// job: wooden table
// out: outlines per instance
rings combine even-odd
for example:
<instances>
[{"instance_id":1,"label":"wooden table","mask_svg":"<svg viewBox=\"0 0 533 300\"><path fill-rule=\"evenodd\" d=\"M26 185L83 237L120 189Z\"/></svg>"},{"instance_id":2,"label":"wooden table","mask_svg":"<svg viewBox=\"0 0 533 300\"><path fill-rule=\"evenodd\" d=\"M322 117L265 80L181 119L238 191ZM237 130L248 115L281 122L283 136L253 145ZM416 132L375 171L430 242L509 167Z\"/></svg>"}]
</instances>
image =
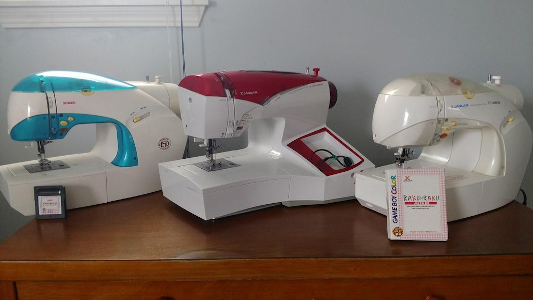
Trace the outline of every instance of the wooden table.
<instances>
[{"instance_id":1,"label":"wooden table","mask_svg":"<svg viewBox=\"0 0 533 300\"><path fill-rule=\"evenodd\" d=\"M212 221L201 220L173 204L159 192L152 194L102 205L68 211L67 220L33 220L0 245L0 299L282 299L425 299L429 294L438 299L532 299L533 292L533 211L516 202L484 215L450 223L448 242L429 242L389 241L386 235L386 217L361 207L356 200L317 206L287 208L278 206Z\"/></svg>"}]
</instances>

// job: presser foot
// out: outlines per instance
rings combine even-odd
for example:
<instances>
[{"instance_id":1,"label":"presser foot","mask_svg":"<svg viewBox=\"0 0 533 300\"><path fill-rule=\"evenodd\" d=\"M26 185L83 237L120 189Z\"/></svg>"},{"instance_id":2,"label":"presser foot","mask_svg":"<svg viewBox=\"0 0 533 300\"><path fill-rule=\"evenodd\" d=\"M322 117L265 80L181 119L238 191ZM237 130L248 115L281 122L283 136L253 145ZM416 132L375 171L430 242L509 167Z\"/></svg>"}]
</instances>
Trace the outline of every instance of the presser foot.
<instances>
[{"instance_id":1,"label":"presser foot","mask_svg":"<svg viewBox=\"0 0 533 300\"><path fill-rule=\"evenodd\" d=\"M69 166L65 163L60 160L56 160L58 161L49 161L47 162L24 165L24 168L30 173L35 173L54 170L63 169L69 168Z\"/></svg>"},{"instance_id":2,"label":"presser foot","mask_svg":"<svg viewBox=\"0 0 533 300\"><path fill-rule=\"evenodd\" d=\"M412 152L409 148L399 148L397 153L394 153L396 166L399 168L407 168L406 163L413 154L413 150Z\"/></svg>"},{"instance_id":3,"label":"presser foot","mask_svg":"<svg viewBox=\"0 0 533 300\"><path fill-rule=\"evenodd\" d=\"M196 163L194 165L208 172L211 172L226 169L240 166L240 165L227 160L222 158L223 159L213 160L209 160L204 162Z\"/></svg>"}]
</instances>

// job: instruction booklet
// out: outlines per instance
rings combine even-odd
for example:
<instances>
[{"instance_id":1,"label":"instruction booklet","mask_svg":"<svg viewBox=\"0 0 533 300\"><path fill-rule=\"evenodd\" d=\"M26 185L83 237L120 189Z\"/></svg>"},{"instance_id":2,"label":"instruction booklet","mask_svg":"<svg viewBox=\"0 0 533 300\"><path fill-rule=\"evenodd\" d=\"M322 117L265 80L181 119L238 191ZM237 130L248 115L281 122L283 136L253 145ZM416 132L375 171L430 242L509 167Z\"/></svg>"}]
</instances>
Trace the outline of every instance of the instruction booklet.
<instances>
[{"instance_id":1,"label":"instruction booklet","mask_svg":"<svg viewBox=\"0 0 533 300\"><path fill-rule=\"evenodd\" d=\"M386 179L388 210L388 222L387 227L389 240L413 240L436 241L446 241L448 238L448 232L446 210L445 181L444 169L390 169L385 171Z\"/></svg>"}]
</instances>

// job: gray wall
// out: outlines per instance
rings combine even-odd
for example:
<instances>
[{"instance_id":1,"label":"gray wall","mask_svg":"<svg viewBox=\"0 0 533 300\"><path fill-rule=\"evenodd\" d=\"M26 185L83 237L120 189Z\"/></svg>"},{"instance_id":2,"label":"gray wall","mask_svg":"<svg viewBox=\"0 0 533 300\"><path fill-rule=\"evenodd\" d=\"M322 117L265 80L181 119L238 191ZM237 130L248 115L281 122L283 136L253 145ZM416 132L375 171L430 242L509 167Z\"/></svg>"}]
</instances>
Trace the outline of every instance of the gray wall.
<instances>
[{"instance_id":1,"label":"gray wall","mask_svg":"<svg viewBox=\"0 0 533 300\"><path fill-rule=\"evenodd\" d=\"M240 69L269 69L303 72L306 67L320 67L322 76L336 84L339 94L338 104L330 111L327 124L377 165L389 164L393 161L392 152L379 145L374 144L371 137L371 119L376 96L385 84L402 75L424 72L443 72L483 82L489 73L501 75L504 82L515 85L522 91L526 103L523 111L530 125L533 125L533 0L459 0L437 1L407 0L352 0L340 1L296 0L288 1L240 0L214 1L210 5L199 28L185 28L187 74ZM59 29L7 29L0 28L0 116L0 165L35 159L36 148L25 149L21 143L11 141L8 135L5 114L10 90L17 81L31 73L54 69L87 71L126 80L142 80L146 74L161 74L169 80L169 62L173 65L174 82L180 81L178 53L179 30L171 28L172 62L168 59L167 28ZM73 130L65 140L55 142L47 148L48 155L52 156L89 151L94 143L94 126L83 126ZM30 219L10 209L5 200L0 195L0 241L8 236ZM522 186L533 199L533 171L530 165Z\"/></svg>"}]
</instances>

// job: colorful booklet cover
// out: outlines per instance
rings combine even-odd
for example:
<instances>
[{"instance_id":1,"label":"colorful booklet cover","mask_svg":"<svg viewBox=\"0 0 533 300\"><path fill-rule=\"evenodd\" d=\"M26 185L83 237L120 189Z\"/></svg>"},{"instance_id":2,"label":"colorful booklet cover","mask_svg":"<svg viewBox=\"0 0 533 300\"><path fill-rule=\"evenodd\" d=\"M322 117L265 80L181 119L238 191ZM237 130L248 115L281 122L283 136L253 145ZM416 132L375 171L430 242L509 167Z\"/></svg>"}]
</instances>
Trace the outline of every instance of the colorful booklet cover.
<instances>
[{"instance_id":1,"label":"colorful booklet cover","mask_svg":"<svg viewBox=\"0 0 533 300\"><path fill-rule=\"evenodd\" d=\"M444 169L390 169L385 171L386 179L388 210L388 222L387 227L389 240L414 240L437 241L446 241L448 238L448 233L446 209L445 180Z\"/></svg>"}]
</instances>

